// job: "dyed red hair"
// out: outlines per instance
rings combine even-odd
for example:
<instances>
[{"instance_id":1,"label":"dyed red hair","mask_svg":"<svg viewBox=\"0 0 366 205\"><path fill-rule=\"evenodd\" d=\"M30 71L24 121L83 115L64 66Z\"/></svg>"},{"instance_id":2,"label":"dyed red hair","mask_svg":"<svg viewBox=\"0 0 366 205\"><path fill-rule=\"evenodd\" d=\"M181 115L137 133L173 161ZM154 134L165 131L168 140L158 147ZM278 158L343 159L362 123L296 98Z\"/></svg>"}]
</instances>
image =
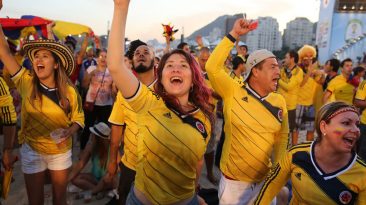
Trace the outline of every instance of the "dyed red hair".
<instances>
[{"instance_id":1,"label":"dyed red hair","mask_svg":"<svg viewBox=\"0 0 366 205\"><path fill-rule=\"evenodd\" d=\"M177 98L165 92L165 90L161 82L162 78L162 72L167 61L169 57L175 54L183 56L188 63L192 72L192 81L193 87L189 94L189 102L195 106L201 109L202 111L211 122L211 128L214 124L214 115L213 111L215 106L210 102L211 100L212 92L205 84L203 76L199 66L197 62L192 55L188 54L180 49L176 49L164 55L158 65L156 72L157 77L157 81L155 85L155 92L167 103L172 106L178 111L182 113L187 114L183 110Z\"/></svg>"}]
</instances>

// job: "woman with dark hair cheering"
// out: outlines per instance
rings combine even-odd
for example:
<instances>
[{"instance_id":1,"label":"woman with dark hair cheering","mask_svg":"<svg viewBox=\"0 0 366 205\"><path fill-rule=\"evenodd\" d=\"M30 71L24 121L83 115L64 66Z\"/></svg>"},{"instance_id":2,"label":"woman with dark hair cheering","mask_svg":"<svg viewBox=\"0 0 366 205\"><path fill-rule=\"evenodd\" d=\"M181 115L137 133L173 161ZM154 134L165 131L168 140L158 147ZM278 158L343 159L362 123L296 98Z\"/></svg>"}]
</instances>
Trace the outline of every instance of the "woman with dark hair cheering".
<instances>
[{"instance_id":1,"label":"woman with dark hair cheering","mask_svg":"<svg viewBox=\"0 0 366 205\"><path fill-rule=\"evenodd\" d=\"M123 45L129 0L114 0L114 16L109 41L107 62L113 79L117 87L138 115L139 132L138 141L138 163L136 169L135 185L131 190L126 204L198 204L199 200L195 192L200 174L206 146L210 136L211 126L214 119L213 110L213 105L209 103L210 91L204 84L204 80L197 64L190 55L181 50L176 50L169 53L162 58L157 69L157 81L154 92L141 83L137 79L127 68L123 62Z\"/></svg>"}]
</instances>

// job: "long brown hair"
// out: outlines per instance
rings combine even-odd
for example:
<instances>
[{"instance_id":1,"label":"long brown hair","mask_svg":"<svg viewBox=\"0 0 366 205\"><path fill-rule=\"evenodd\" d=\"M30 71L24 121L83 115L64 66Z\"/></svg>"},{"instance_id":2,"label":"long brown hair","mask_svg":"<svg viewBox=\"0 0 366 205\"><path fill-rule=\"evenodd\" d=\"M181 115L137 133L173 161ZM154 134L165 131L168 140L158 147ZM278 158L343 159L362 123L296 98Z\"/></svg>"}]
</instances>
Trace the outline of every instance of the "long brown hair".
<instances>
[{"instance_id":1,"label":"long brown hair","mask_svg":"<svg viewBox=\"0 0 366 205\"><path fill-rule=\"evenodd\" d=\"M56 92L59 99L59 102L62 109L67 113L70 108L70 106L69 102L67 98L68 91L67 85L69 85L75 88L65 71L65 69L62 65L61 61L58 56L51 51L50 51L53 57L55 62L57 65L57 70L56 68L54 72L55 84ZM31 103L34 107L34 100L38 99L40 100L41 108L42 106L42 95L40 91L40 81L33 68L31 72L33 77L32 82L32 88L30 100Z\"/></svg>"},{"instance_id":2,"label":"long brown hair","mask_svg":"<svg viewBox=\"0 0 366 205\"><path fill-rule=\"evenodd\" d=\"M108 139L104 139L94 134L95 140L95 145L93 149L93 153L94 153L99 157L100 167L105 168L108 160L109 150L108 152L109 147L109 143L106 143L104 142Z\"/></svg>"},{"instance_id":3,"label":"long brown hair","mask_svg":"<svg viewBox=\"0 0 366 205\"><path fill-rule=\"evenodd\" d=\"M188 63L192 72L192 80L193 86L189 94L189 102L193 103L196 107L200 108L205 115L209 120L212 128L214 124L214 115L213 111L215 106L208 100L211 98L212 92L205 84L203 76L201 72L198 64L193 57L182 50L176 49L171 52L164 55L159 63L156 73L157 73L157 81L155 85L155 92L160 96L161 96L164 101L171 105L180 112L186 114L183 110L178 100L175 96L170 95L166 93L163 84L161 83L162 77L162 73L165 65L169 57L176 54L183 56Z\"/></svg>"}]
</instances>

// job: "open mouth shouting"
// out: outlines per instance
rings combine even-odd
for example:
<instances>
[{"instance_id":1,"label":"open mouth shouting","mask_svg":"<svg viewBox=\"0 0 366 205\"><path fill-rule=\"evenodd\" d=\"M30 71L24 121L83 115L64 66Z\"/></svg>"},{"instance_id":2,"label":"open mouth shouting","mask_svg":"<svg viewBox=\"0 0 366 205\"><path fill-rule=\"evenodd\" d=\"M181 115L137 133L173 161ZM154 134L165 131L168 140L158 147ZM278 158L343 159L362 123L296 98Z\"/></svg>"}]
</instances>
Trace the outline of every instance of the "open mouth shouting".
<instances>
[{"instance_id":1,"label":"open mouth shouting","mask_svg":"<svg viewBox=\"0 0 366 205\"><path fill-rule=\"evenodd\" d=\"M174 85L181 85L183 83L183 79L182 78L177 76L174 76L170 78L170 83L172 83Z\"/></svg>"},{"instance_id":2,"label":"open mouth shouting","mask_svg":"<svg viewBox=\"0 0 366 205\"><path fill-rule=\"evenodd\" d=\"M357 139L356 137L350 136L344 136L342 137L342 141L346 146L347 148L352 149L356 143Z\"/></svg>"},{"instance_id":3,"label":"open mouth shouting","mask_svg":"<svg viewBox=\"0 0 366 205\"><path fill-rule=\"evenodd\" d=\"M38 72L43 71L45 68L45 66L41 64L38 64L36 67Z\"/></svg>"},{"instance_id":4,"label":"open mouth shouting","mask_svg":"<svg viewBox=\"0 0 366 205\"><path fill-rule=\"evenodd\" d=\"M278 82L278 80L281 78L278 77L276 77L272 79L273 84L276 86L277 86Z\"/></svg>"}]
</instances>

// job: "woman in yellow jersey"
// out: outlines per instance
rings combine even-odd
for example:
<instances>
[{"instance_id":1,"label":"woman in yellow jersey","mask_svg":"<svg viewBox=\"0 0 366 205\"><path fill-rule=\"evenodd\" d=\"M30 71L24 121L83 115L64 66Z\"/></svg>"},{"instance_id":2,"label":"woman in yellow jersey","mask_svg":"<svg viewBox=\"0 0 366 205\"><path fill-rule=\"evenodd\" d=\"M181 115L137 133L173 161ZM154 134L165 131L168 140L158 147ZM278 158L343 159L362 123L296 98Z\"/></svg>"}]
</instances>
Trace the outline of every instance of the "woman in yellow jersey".
<instances>
[{"instance_id":1,"label":"woman in yellow jersey","mask_svg":"<svg viewBox=\"0 0 366 205\"><path fill-rule=\"evenodd\" d=\"M117 87L138 115L139 132L137 149L138 161L136 172L135 185L131 190L126 203L131 204L198 204L199 200L196 194L196 186L201 170L206 145L209 140L213 118L213 105L208 102L210 91L204 84L204 80L198 66L193 57L182 50L175 50L163 56L157 69L157 80L154 92L141 83L137 79L127 68L123 62L123 48L126 19L128 10L129 0L114 0L114 16L109 41L109 54L107 59L110 71Z\"/></svg>"},{"instance_id":2,"label":"woman in yellow jersey","mask_svg":"<svg viewBox=\"0 0 366 205\"><path fill-rule=\"evenodd\" d=\"M64 45L52 40L44 40L26 41L23 46L24 51L33 64L33 70L29 71L19 65L9 51L2 29L0 27L0 59L5 65L22 98L21 129L19 135L19 141L22 145L20 151L21 155L22 167L24 174L29 204L43 204L44 196L44 184L46 180L46 170L49 170L52 185L53 195L53 204L66 205L66 190L69 168L72 164L71 153L72 136L84 125L84 115L82 110L80 97L68 77L72 72L75 66L72 52ZM58 137L57 141L52 139L51 136Z\"/></svg>"},{"instance_id":3,"label":"woman in yellow jersey","mask_svg":"<svg viewBox=\"0 0 366 205\"><path fill-rule=\"evenodd\" d=\"M324 105L318 112L316 123L316 131L319 136L316 141L298 145L289 150L287 154L281 159L277 165L273 167L264 184L256 200L255 204L269 204L274 196L277 194L290 177L292 182L293 197L290 204L305 204L320 205L325 204L329 205L334 204L366 204L366 164L354 151L356 143L360 136L360 131L358 127L359 121L359 114L356 108L343 102L338 101Z\"/></svg>"}]
</instances>

